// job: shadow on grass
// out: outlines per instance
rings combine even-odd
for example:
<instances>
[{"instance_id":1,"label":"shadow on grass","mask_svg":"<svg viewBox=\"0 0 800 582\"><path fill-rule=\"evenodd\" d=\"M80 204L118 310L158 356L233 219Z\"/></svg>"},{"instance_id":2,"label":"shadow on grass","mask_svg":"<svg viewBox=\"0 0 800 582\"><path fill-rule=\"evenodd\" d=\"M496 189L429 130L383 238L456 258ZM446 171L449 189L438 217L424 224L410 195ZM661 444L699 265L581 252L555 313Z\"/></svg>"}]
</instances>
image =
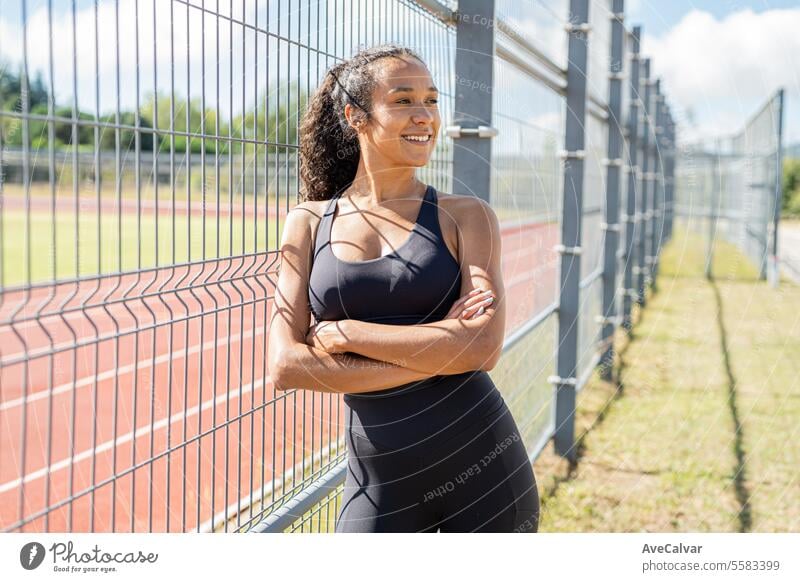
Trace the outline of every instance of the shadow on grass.
<instances>
[{"instance_id":1,"label":"shadow on grass","mask_svg":"<svg viewBox=\"0 0 800 582\"><path fill-rule=\"evenodd\" d=\"M709 282L713 290L717 307L717 320L720 336L722 353L726 375L728 380L728 404L734 424L734 452L736 459L736 471L734 477L734 484L736 496L740 509L738 513L739 523L739 532L745 532L750 531L752 524L752 515L749 503L750 494L747 487L745 454L743 448L743 428L739 417L737 401L737 384L732 370L727 340L727 334L724 323L724 313L722 299L717 285L714 279L710 277Z\"/></svg>"},{"instance_id":2,"label":"shadow on grass","mask_svg":"<svg viewBox=\"0 0 800 582\"><path fill-rule=\"evenodd\" d=\"M725 326L722 299L715 281L711 278L710 283L714 292L717 308L717 320L721 341L721 348L724 366L728 381L728 407L733 420L735 429L733 446L736 459L734 482L735 493L739 508L738 516L740 533L752 530L752 512L749 502L750 494L747 483L745 456L743 444L743 429L739 415L737 400L737 384L732 370ZM568 464L563 474L555 476L543 499L553 498L562 484L569 482L576 478L577 468L580 462L592 463L587 460L583 460L585 452L585 440L590 433L603 422L614 402L624 395L624 374L627 367L625 356L629 347L636 338L635 330L637 325L641 323L645 311L639 304L634 322L626 332L626 341L618 353L618 363L615 377L610 381L616 384L616 389L589 426L577 437L574 445L575 453L574 461L565 460ZM653 475L659 473L651 471L633 471L639 474Z\"/></svg>"}]
</instances>

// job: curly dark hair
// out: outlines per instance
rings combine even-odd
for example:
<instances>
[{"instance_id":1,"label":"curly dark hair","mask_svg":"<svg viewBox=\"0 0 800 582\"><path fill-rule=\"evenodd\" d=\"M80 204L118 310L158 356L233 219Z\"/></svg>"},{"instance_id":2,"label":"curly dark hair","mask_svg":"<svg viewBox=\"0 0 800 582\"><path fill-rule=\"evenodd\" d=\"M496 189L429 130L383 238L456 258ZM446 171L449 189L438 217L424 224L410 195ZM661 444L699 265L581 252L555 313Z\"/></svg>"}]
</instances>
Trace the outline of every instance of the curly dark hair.
<instances>
[{"instance_id":1,"label":"curly dark hair","mask_svg":"<svg viewBox=\"0 0 800 582\"><path fill-rule=\"evenodd\" d=\"M373 62L388 57L412 57L425 64L422 58L413 50L396 44L384 44L360 50L349 59L332 66L311 99L300 126L300 141L299 152L300 162L301 200L327 200L340 193L353 183L360 158L360 148L356 130L347 121L344 112L347 103L362 110L367 120L371 119L372 95L377 83Z\"/></svg>"}]
</instances>

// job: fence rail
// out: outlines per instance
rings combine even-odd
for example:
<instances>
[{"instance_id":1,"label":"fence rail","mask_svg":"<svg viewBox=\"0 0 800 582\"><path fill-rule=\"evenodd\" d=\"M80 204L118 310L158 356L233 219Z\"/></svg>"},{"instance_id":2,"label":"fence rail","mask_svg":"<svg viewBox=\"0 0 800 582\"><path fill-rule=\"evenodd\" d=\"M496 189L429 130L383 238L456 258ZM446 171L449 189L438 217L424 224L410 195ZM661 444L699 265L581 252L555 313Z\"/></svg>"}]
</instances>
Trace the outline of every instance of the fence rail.
<instances>
[{"instance_id":1,"label":"fence rail","mask_svg":"<svg viewBox=\"0 0 800 582\"><path fill-rule=\"evenodd\" d=\"M303 390L274 391L265 356L282 224L298 197L298 124L309 95L329 67L359 46L395 41L421 52L440 90L440 113L446 126L493 127L495 137L443 137L419 178L446 192L475 195L490 202L501 220L508 326L501 363L490 373L516 420L532 461L551 439L558 454L574 459L574 398L596 370L609 378L617 326L630 328L633 311L656 281L659 251L671 234L675 128L662 88L639 53L640 29L624 27L624 0L564 0L526 4L509 0L341 0L276 3L196 0L54 3L44 6L18 0L0 4L0 25L17 35L0 41L0 527L10 531L331 531L334 525L346 464L341 395Z\"/></svg>"}]
</instances>

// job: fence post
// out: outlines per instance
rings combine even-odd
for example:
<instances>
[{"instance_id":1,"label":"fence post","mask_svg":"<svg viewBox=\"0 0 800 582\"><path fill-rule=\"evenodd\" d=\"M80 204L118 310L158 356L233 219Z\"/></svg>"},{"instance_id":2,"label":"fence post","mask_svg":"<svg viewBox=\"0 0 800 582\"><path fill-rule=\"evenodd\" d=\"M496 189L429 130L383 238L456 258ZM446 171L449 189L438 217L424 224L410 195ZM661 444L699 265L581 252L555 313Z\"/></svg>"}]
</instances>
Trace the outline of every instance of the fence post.
<instances>
[{"instance_id":1,"label":"fence post","mask_svg":"<svg viewBox=\"0 0 800 582\"><path fill-rule=\"evenodd\" d=\"M671 212L670 223L670 237L673 236L675 209L675 198L674 194L675 190L675 164L677 160L677 146L676 125L675 120L670 116L671 138L673 145L673 156L670 171L670 178L671 182L670 195Z\"/></svg>"},{"instance_id":2,"label":"fence post","mask_svg":"<svg viewBox=\"0 0 800 582\"><path fill-rule=\"evenodd\" d=\"M624 0L612 0L612 15L609 81L609 112L607 170L607 183L604 233L603 306L601 341L603 352L601 359L601 377L605 380L611 380L613 367L613 337L617 317L616 306L617 256L620 229L619 216L620 184L620 170L623 164L621 119L622 115L622 77Z\"/></svg>"},{"instance_id":3,"label":"fence post","mask_svg":"<svg viewBox=\"0 0 800 582\"><path fill-rule=\"evenodd\" d=\"M491 185L491 142L489 134L481 135L474 132L466 133L455 128L476 130L480 126L492 127L492 93L482 88L493 86L494 40L494 0L460 0L456 25L455 92L453 125L448 132L454 139L453 164L452 174L454 191L465 191L489 202ZM457 82L463 79L471 82Z\"/></svg>"},{"instance_id":4,"label":"fence post","mask_svg":"<svg viewBox=\"0 0 800 582\"><path fill-rule=\"evenodd\" d=\"M783 131L784 89L782 87L778 92L777 128L776 179L773 222L770 244L768 279L770 286L774 288L778 286L780 277L780 268L778 250L778 232L782 201L782 193L783 149Z\"/></svg>"},{"instance_id":5,"label":"fence post","mask_svg":"<svg viewBox=\"0 0 800 582\"><path fill-rule=\"evenodd\" d=\"M708 232L707 255L705 269L705 275L707 279L713 279L713 263L717 209L718 199L717 192L720 187L721 181L721 165L720 146L719 139L716 139L713 159L713 166L711 190L709 194Z\"/></svg>"},{"instance_id":6,"label":"fence post","mask_svg":"<svg viewBox=\"0 0 800 582\"><path fill-rule=\"evenodd\" d=\"M645 291L646 277L648 273L647 260L647 238L650 212L649 193L651 188L650 155L650 116L651 112L650 103L652 88L650 77L650 59L646 57L643 61L642 83L644 88L644 97L642 107L642 122L643 126L641 151L642 155L641 187L640 216L641 227L637 234L637 281L636 285L637 293L637 302L642 308L646 303L646 295Z\"/></svg>"},{"instance_id":7,"label":"fence post","mask_svg":"<svg viewBox=\"0 0 800 582\"><path fill-rule=\"evenodd\" d=\"M651 288L655 293L657 290L657 283L658 263L660 254L661 220L663 208L663 154L662 143L663 137L662 114L664 98L660 85L660 80L656 80L654 94L654 117L653 138L654 142L653 149L653 173L652 208L650 250L648 258Z\"/></svg>"},{"instance_id":8,"label":"fence post","mask_svg":"<svg viewBox=\"0 0 800 582\"><path fill-rule=\"evenodd\" d=\"M664 173L665 190L664 191L664 235L663 244L667 243L672 238L673 207L673 203L672 199L673 195L674 180L673 175L674 170L675 150L674 134L670 109L668 105L665 108L664 121L665 135L667 142L667 154L665 159L666 163Z\"/></svg>"},{"instance_id":9,"label":"fence post","mask_svg":"<svg viewBox=\"0 0 800 582\"><path fill-rule=\"evenodd\" d=\"M561 253L560 270L560 293L558 315L558 337L556 375L548 379L556 386L556 407L554 444L556 452L572 461L576 459L574 444L574 422L577 376L577 355L580 266L584 144L585 138L586 89L588 34L588 0L570 0L570 16L567 26L568 33L567 100L565 135L563 203L562 208L561 243L555 248Z\"/></svg>"},{"instance_id":10,"label":"fence post","mask_svg":"<svg viewBox=\"0 0 800 582\"><path fill-rule=\"evenodd\" d=\"M624 263L623 286L623 327L629 332L632 326L631 312L632 308L632 300L635 295L634 279L635 239L638 219L637 206L637 190L640 186L638 160L639 105L640 97L640 59L639 55L641 27L637 26L633 28L631 35L630 90L629 108L627 126L627 134L629 163L626 165L628 172L626 195L626 209L622 219L625 224Z\"/></svg>"}]
</instances>

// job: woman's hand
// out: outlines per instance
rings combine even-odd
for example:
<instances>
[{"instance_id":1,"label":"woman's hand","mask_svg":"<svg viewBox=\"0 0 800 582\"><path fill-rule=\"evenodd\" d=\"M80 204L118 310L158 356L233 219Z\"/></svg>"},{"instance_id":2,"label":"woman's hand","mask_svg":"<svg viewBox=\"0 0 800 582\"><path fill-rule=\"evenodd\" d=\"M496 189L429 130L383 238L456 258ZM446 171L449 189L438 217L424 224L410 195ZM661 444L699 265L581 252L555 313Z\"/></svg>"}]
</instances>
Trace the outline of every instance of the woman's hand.
<instances>
[{"instance_id":1,"label":"woman's hand","mask_svg":"<svg viewBox=\"0 0 800 582\"><path fill-rule=\"evenodd\" d=\"M346 320L340 321L321 321L310 326L306 339L307 344L321 350L331 353L343 353L347 351L347 337L344 329ZM491 305L494 299L494 292L490 290L476 289L455 301L445 319L473 319L483 314L487 306Z\"/></svg>"},{"instance_id":2,"label":"woman's hand","mask_svg":"<svg viewBox=\"0 0 800 582\"><path fill-rule=\"evenodd\" d=\"M494 292L490 290L476 289L454 302L448 314L444 319L472 319L479 316L484 313L485 307L490 306L494 299Z\"/></svg>"},{"instance_id":3,"label":"woman's hand","mask_svg":"<svg viewBox=\"0 0 800 582\"><path fill-rule=\"evenodd\" d=\"M306 343L311 346L329 353L343 353L347 351L346 346L346 336L343 327L343 321L320 321L310 327L306 339Z\"/></svg>"}]
</instances>

